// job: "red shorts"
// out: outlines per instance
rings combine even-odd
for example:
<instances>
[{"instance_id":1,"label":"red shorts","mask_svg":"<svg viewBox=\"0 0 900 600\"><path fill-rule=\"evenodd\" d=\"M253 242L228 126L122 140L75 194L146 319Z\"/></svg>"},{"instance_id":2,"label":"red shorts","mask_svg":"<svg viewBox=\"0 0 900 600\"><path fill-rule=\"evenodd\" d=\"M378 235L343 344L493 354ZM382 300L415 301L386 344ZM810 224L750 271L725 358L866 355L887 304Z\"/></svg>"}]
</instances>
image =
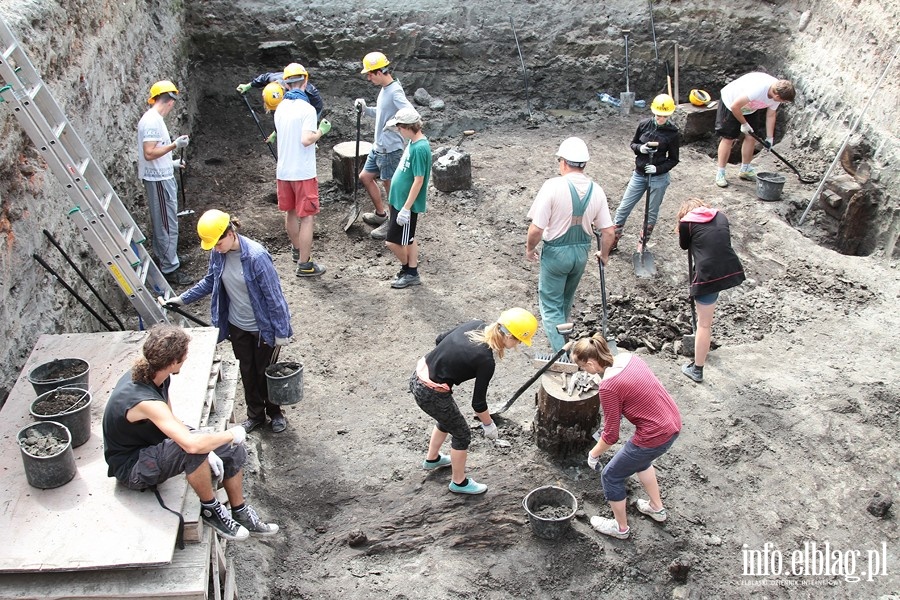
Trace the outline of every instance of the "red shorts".
<instances>
[{"instance_id":1,"label":"red shorts","mask_svg":"<svg viewBox=\"0 0 900 600\"><path fill-rule=\"evenodd\" d=\"M308 180L292 181L277 180L277 191L278 207L280 211L294 211L298 217L314 216L320 212L320 207L317 178L307 179Z\"/></svg>"}]
</instances>

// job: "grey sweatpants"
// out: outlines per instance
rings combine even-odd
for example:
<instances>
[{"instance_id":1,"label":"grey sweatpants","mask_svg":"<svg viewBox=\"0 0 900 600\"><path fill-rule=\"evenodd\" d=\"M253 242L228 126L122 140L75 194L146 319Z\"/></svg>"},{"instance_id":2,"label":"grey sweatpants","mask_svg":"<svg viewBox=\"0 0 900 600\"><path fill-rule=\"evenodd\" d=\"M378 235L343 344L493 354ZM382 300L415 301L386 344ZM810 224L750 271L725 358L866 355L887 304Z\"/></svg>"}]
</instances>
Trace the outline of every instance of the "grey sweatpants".
<instances>
[{"instance_id":1,"label":"grey sweatpants","mask_svg":"<svg viewBox=\"0 0 900 600\"><path fill-rule=\"evenodd\" d=\"M160 181L143 180L147 205L150 211L152 232L152 248L161 272L166 274L175 271L181 265L177 255L178 236L179 232L177 214L177 187L174 177Z\"/></svg>"}]
</instances>

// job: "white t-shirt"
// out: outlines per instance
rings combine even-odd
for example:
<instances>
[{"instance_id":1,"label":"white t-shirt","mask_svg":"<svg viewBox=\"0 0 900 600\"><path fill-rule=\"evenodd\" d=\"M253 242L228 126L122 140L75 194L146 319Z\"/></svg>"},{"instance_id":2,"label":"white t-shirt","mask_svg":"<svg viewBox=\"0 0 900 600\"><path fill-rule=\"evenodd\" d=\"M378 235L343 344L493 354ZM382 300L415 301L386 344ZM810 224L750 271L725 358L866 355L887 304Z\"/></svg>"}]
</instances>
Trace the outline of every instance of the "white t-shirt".
<instances>
[{"instance_id":1,"label":"white t-shirt","mask_svg":"<svg viewBox=\"0 0 900 600\"><path fill-rule=\"evenodd\" d=\"M573 214L572 207L572 200L568 183L571 182L575 187L579 197L583 199L591 183L591 179L582 173L570 173L565 176L551 178L543 184L534 201L528 215L534 225L543 229L542 240L553 240L565 234L570 227ZM581 224L586 233L593 236L593 231L613 226L606 196L600 185L594 182L591 198L583 216Z\"/></svg>"},{"instance_id":2,"label":"white t-shirt","mask_svg":"<svg viewBox=\"0 0 900 600\"><path fill-rule=\"evenodd\" d=\"M749 103L742 107L743 114L749 114L760 109L777 109L781 104L767 96L772 85L777 82L776 78L765 73L753 72L742 76L728 84L721 91L721 100L729 110L736 100L744 96L749 97Z\"/></svg>"},{"instance_id":3,"label":"white t-shirt","mask_svg":"<svg viewBox=\"0 0 900 600\"><path fill-rule=\"evenodd\" d=\"M152 107L143 114L138 124L137 134L138 154L138 173L140 180L159 181L173 178L174 174L171 153L167 153L157 159L150 161L145 160L143 146L145 142L157 142L155 146L168 145L172 143L167 127L162 116Z\"/></svg>"},{"instance_id":4,"label":"white t-shirt","mask_svg":"<svg viewBox=\"0 0 900 600\"><path fill-rule=\"evenodd\" d=\"M308 146L302 145L302 135L304 131L315 132L318 127L315 109L306 101L299 99L288 100L284 98L275 111L274 120L277 134L276 138L278 157L276 175L277 179L284 181L301 181L316 178L316 165L315 144Z\"/></svg>"}]
</instances>

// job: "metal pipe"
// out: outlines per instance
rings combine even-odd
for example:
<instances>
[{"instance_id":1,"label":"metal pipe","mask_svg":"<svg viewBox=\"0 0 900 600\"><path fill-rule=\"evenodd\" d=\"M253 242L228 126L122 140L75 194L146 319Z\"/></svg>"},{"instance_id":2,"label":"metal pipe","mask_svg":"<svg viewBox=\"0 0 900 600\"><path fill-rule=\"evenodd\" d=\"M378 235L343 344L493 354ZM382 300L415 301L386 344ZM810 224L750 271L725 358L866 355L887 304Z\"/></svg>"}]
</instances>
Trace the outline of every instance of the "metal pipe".
<instances>
[{"instance_id":1,"label":"metal pipe","mask_svg":"<svg viewBox=\"0 0 900 600\"><path fill-rule=\"evenodd\" d=\"M210 327L210 324L203 321L183 310L176 305L172 304L163 304L163 309L170 310L180 315L201 326L206 327Z\"/></svg>"},{"instance_id":2,"label":"metal pipe","mask_svg":"<svg viewBox=\"0 0 900 600\"><path fill-rule=\"evenodd\" d=\"M109 331L115 331L111 325L107 322L70 286L61 278L59 274L54 271L41 257L34 253L33 258L62 284L69 293L85 308Z\"/></svg>"},{"instance_id":3,"label":"metal pipe","mask_svg":"<svg viewBox=\"0 0 900 600\"><path fill-rule=\"evenodd\" d=\"M529 119L532 118L528 88L528 81L527 70L517 36L516 30L514 26L512 17L509 18L514 36L523 71L524 88Z\"/></svg>"},{"instance_id":4,"label":"metal pipe","mask_svg":"<svg viewBox=\"0 0 900 600\"><path fill-rule=\"evenodd\" d=\"M264 131L255 112L247 99L246 95L242 94L242 97L256 124L262 136L263 140L266 144L270 150L274 159L277 161L277 156Z\"/></svg>"}]
</instances>

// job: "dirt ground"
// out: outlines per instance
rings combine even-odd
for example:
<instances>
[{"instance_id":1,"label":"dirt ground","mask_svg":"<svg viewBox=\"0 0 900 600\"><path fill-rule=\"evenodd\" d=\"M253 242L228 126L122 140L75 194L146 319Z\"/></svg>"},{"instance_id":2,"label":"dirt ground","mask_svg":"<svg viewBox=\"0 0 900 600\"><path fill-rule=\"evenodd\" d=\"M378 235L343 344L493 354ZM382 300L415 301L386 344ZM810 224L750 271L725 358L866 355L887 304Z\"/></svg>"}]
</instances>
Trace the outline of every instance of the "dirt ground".
<instances>
[{"instance_id":1,"label":"dirt ground","mask_svg":"<svg viewBox=\"0 0 900 600\"><path fill-rule=\"evenodd\" d=\"M784 221L813 194L770 156L758 158L760 166L787 175L783 202L760 202L754 184L737 180L735 166L729 167L730 188L716 188L710 144L683 147L651 246L659 271L653 280L636 279L630 262L643 212L636 208L606 273L611 302L610 327L623 347L638 348L683 411L684 429L676 445L657 464L669 521L660 525L640 515L630 503L644 496L636 479L631 485L629 516L633 537L621 542L592 532L586 518L610 515L598 479L580 456L557 461L536 448L531 430L536 385L497 421L508 448L495 447L474 432L468 471L490 488L484 497L458 497L447 490L449 473L420 470L432 424L405 389L416 360L433 347L434 336L470 318L494 319L505 308L518 305L537 313L537 265L523 260L528 208L543 181L557 174L553 155L560 141L572 134L585 138L593 155L586 172L601 184L615 210L634 163L627 144L642 113L623 117L604 107L591 114L538 115L530 124L517 107L486 103L477 111L456 109L467 103L448 98L446 114L424 112L433 148L458 142L461 129L478 130L463 146L472 156L474 189L449 195L429 189L429 210L419 223L422 286L403 290L389 288L398 263L361 220L346 233L341 230L352 199L331 180L331 145L354 138L351 101L325 96L334 128L317 150L322 211L317 220L313 255L328 273L315 280L296 279L281 216L274 203L274 164L248 112L223 76L222 89L204 97L185 178L187 205L198 213L183 220L182 252L194 259L187 271L199 279L206 267L194 232L197 217L206 208L220 208L242 218L245 233L271 250L293 315L294 341L281 356L304 364L304 400L288 408L289 429L281 435L259 430L250 436L257 463L248 475L248 488L259 512L282 526L279 536L232 545L241 598L668 598L875 598L900 594L896 508L880 519L866 510L876 492L898 497L898 364L895 348L900 329L896 310L900 284L895 264L837 254L820 246ZM683 377L673 344L690 328L685 256L672 232L678 202L693 194L708 199L729 216L735 246L749 277L743 285L722 295L713 330L715 343L700 386ZM547 541L534 537L521 501L530 490L550 483L572 490L583 512L562 540ZM550 349L541 331L532 349L515 350L501 361L488 393L492 406L504 401L534 373L529 355ZM601 301L598 269L589 265L578 292L574 318L579 333L598 327ZM835 556L830 574L789 575L791 555L828 542ZM746 570L749 551L783 555L783 575L755 576ZM691 565L686 584L675 582L667 568L677 560ZM464 415L470 413L471 384L455 390ZM787 156L801 155L788 136L778 148ZM372 99L376 92L361 79L358 93ZM372 208L363 189L358 192L365 211ZM371 139L372 122L364 122L363 139Z\"/></svg>"}]
</instances>

